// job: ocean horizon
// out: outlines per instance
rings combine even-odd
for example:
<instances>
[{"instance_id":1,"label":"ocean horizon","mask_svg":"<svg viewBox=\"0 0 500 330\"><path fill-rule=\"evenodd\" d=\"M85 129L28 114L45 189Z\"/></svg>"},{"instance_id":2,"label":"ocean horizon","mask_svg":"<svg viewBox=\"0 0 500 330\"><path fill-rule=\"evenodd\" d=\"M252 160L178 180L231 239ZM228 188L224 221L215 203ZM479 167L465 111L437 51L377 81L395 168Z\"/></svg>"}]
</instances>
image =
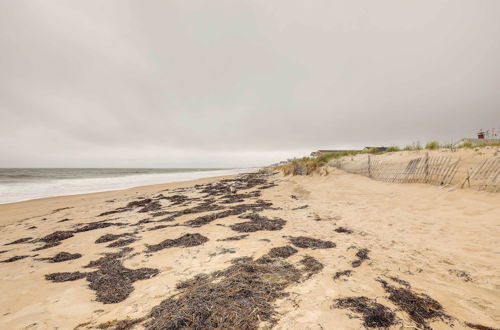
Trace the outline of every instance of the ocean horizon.
<instances>
[{"instance_id":1,"label":"ocean horizon","mask_svg":"<svg viewBox=\"0 0 500 330\"><path fill-rule=\"evenodd\" d=\"M125 189L140 186L185 181L209 177L228 175L241 173L253 169L249 168L0 168L0 204L17 202L40 198L89 193Z\"/></svg>"}]
</instances>

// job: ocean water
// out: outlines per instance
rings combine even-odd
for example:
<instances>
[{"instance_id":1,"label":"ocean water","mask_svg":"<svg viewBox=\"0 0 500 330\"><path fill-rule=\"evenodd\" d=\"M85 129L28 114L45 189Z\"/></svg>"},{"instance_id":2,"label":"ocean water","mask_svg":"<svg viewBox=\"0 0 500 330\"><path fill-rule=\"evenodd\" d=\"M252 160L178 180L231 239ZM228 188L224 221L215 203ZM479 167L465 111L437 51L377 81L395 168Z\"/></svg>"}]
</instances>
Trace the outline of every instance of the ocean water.
<instances>
[{"instance_id":1,"label":"ocean water","mask_svg":"<svg viewBox=\"0 0 500 330\"><path fill-rule=\"evenodd\" d=\"M73 168L0 168L0 204L28 200L37 198L76 194L123 189L138 186L183 181L216 176L235 174L249 171L252 169L208 169L204 168L196 169L170 168L157 169L123 168L87 168L81 169Z\"/></svg>"}]
</instances>

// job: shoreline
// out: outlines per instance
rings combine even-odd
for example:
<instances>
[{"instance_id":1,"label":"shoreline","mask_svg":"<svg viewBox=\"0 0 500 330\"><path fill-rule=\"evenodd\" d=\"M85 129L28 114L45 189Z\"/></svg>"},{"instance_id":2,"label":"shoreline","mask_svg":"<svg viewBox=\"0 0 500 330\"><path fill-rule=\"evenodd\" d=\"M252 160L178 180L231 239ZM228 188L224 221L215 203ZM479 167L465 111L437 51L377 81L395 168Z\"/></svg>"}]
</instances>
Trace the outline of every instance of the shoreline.
<instances>
[{"instance_id":1,"label":"shoreline","mask_svg":"<svg viewBox=\"0 0 500 330\"><path fill-rule=\"evenodd\" d=\"M207 171L194 171L163 173L159 173L139 174L139 176L144 175L139 182L136 175L131 175L111 177L91 177L85 178L63 179L54 180L53 182L49 181L44 181L38 182L34 181L27 183L32 187L39 188L39 185L45 185L50 184L55 185L70 182L80 181L80 187L76 185L71 187L59 188L63 191L57 195L38 192L33 193L35 197L20 197L20 200L0 202L0 205L16 203L45 198L70 196L111 191L116 191L145 186L195 180L212 177L230 175L251 171L257 168L243 168L241 169L218 169ZM98 180L96 188L86 188L82 185L87 180ZM115 180L114 184L108 183L108 187L104 187L106 180ZM130 183L118 183L117 180L123 180ZM8 183L3 189L9 189ZM163 177L156 178L153 176L161 176ZM98 189L99 185L103 187ZM136 179L136 183L132 178Z\"/></svg>"},{"instance_id":2,"label":"shoreline","mask_svg":"<svg viewBox=\"0 0 500 330\"><path fill-rule=\"evenodd\" d=\"M140 193L146 193L158 189L173 189L220 180L237 176L238 174L228 174L230 175L213 176L194 179L190 180L170 182L147 185L136 186L127 188L84 193L52 196L37 198L9 203L0 203L0 227L23 219L11 218L12 221L5 222L4 220L14 212L18 212L22 209L28 209L40 207L47 208L51 205L57 209L57 206L62 203L71 203L72 201L87 200L94 202L111 198L117 195L122 196L131 196Z\"/></svg>"}]
</instances>

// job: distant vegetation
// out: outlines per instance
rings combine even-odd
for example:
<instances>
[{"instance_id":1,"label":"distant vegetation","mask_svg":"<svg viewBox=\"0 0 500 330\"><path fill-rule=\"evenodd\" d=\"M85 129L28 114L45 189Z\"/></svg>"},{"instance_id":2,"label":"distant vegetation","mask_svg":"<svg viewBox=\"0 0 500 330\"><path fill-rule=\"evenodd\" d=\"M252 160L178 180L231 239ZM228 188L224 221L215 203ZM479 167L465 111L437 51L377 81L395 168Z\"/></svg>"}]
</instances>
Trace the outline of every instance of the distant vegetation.
<instances>
[{"instance_id":1,"label":"distant vegetation","mask_svg":"<svg viewBox=\"0 0 500 330\"><path fill-rule=\"evenodd\" d=\"M426 144L425 149L432 150L438 149L440 146L440 144L436 141L431 141Z\"/></svg>"},{"instance_id":2,"label":"distant vegetation","mask_svg":"<svg viewBox=\"0 0 500 330\"><path fill-rule=\"evenodd\" d=\"M285 175L310 175L318 170L332 160L348 156L354 156L360 154L380 154L393 152L422 150L423 149L419 142L415 142L411 145L406 145L402 150L400 147L393 145L382 151L376 148L364 150L356 150L340 151L324 154L317 157L306 157L291 160L284 164L275 166L274 169L281 171ZM441 144L437 141L431 141L425 144L425 149L429 150L433 150L445 148L448 149L471 148L491 146L500 146L500 142L490 142L472 143L472 141L466 140L462 145L456 147L452 144Z\"/></svg>"}]
</instances>

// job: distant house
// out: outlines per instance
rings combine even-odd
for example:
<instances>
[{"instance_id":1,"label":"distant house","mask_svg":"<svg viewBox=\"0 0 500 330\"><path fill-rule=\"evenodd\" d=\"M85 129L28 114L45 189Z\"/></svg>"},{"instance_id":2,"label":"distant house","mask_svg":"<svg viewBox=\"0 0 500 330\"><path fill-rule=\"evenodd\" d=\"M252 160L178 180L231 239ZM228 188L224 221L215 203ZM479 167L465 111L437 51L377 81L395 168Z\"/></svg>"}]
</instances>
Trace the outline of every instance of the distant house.
<instances>
[{"instance_id":1,"label":"distant house","mask_svg":"<svg viewBox=\"0 0 500 330\"><path fill-rule=\"evenodd\" d=\"M374 150L378 152L383 152L387 150L389 148L385 147L366 147L362 150L366 151L370 150Z\"/></svg>"}]
</instances>

